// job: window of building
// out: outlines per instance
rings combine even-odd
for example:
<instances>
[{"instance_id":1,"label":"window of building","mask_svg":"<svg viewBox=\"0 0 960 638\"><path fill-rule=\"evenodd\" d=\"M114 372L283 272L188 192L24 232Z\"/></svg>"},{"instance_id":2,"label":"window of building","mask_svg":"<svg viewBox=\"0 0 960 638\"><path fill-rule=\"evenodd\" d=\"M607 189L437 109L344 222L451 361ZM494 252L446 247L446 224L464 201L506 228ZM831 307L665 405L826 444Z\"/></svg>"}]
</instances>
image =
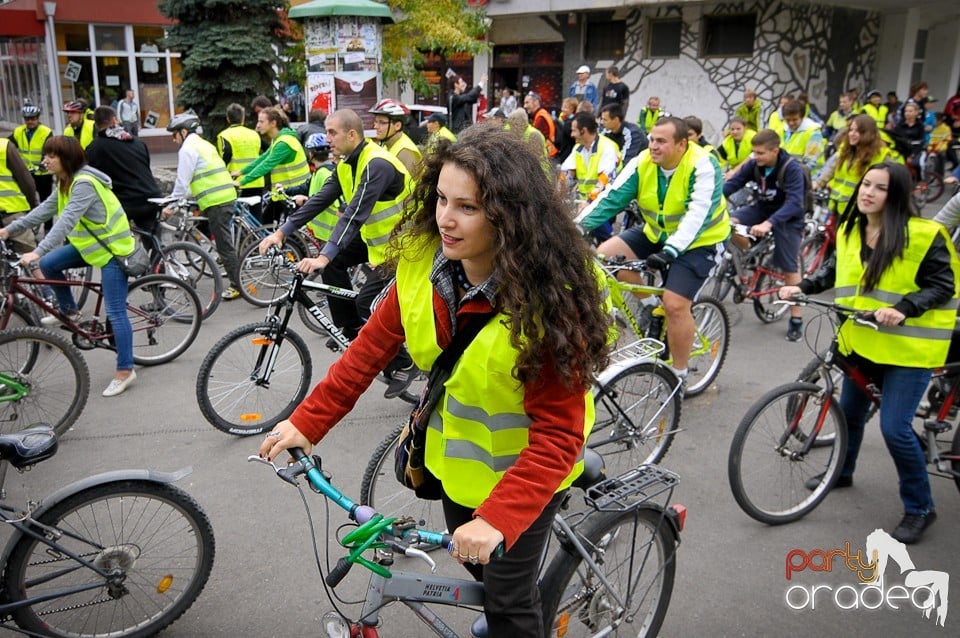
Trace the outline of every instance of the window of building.
<instances>
[{"instance_id":1,"label":"window of building","mask_svg":"<svg viewBox=\"0 0 960 638\"><path fill-rule=\"evenodd\" d=\"M590 19L586 26L585 58L593 60L615 60L623 58L626 39L626 22L622 20L612 20L608 19L598 20Z\"/></svg>"},{"instance_id":2,"label":"window of building","mask_svg":"<svg viewBox=\"0 0 960 638\"><path fill-rule=\"evenodd\" d=\"M757 19L755 13L735 15L712 15L703 17L701 53L702 57L736 57L749 56L753 54Z\"/></svg>"},{"instance_id":3,"label":"window of building","mask_svg":"<svg viewBox=\"0 0 960 638\"><path fill-rule=\"evenodd\" d=\"M923 78L924 67L926 55L929 31L925 29L918 29L914 50L913 61L911 71L911 84L915 84L921 82Z\"/></svg>"},{"instance_id":4,"label":"window of building","mask_svg":"<svg viewBox=\"0 0 960 638\"><path fill-rule=\"evenodd\" d=\"M649 21L648 57L655 58L672 58L679 57L681 49L681 38L683 23L680 18L672 19L658 19Z\"/></svg>"},{"instance_id":5,"label":"window of building","mask_svg":"<svg viewBox=\"0 0 960 638\"><path fill-rule=\"evenodd\" d=\"M522 106L524 94L533 91L540 95L543 106L549 110L559 111L561 101L566 95L566 86L563 75L563 43L533 43L527 44L495 46L493 54L493 65L491 77L493 93L498 95L503 88L511 89L517 98L518 106Z\"/></svg>"}]
</instances>

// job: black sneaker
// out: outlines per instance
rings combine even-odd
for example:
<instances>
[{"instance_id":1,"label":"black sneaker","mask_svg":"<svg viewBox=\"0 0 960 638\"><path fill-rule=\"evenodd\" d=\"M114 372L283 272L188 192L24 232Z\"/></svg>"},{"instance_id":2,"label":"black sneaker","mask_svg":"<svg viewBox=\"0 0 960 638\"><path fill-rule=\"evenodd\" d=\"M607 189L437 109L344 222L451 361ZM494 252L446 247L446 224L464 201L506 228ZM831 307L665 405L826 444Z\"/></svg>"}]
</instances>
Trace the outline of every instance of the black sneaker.
<instances>
[{"instance_id":1,"label":"black sneaker","mask_svg":"<svg viewBox=\"0 0 960 638\"><path fill-rule=\"evenodd\" d=\"M905 514L903 518L891 535L895 539L905 544L914 544L920 540L925 530L936 520L937 516L936 512L931 510L925 515L921 515Z\"/></svg>"},{"instance_id":2,"label":"black sneaker","mask_svg":"<svg viewBox=\"0 0 960 638\"><path fill-rule=\"evenodd\" d=\"M790 318L788 325L788 330L786 334L785 339L790 342L797 342L801 340L803 335L803 325L802 320L797 320Z\"/></svg>"},{"instance_id":3,"label":"black sneaker","mask_svg":"<svg viewBox=\"0 0 960 638\"><path fill-rule=\"evenodd\" d=\"M812 491L818 488L818 487L823 481L824 473L821 473L807 480L804 485L808 490ZM846 476L840 475L832 488L845 488L852 487L853 483L852 476Z\"/></svg>"},{"instance_id":4,"label":"black sneaker","mask_svg":"<svg viewBox=\"0 0 960 638\"><path fill-rule=\"evenodd\" d=\"M419 375L419 371L412 362L408 367L395 370L389 374L384 373L390 380L387 388L384 393L384 397L388 399L396 398L405 392Z\"/></svg>"}]
</instances>

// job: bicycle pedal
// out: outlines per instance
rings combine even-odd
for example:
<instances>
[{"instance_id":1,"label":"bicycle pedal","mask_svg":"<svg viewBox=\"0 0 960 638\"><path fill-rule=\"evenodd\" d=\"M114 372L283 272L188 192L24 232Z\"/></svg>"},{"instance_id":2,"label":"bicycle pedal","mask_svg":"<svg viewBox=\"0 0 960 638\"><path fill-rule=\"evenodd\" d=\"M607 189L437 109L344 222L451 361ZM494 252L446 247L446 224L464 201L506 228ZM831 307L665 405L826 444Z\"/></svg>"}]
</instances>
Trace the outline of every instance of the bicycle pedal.
<instances>
[{"instance_id":1,"label":"bicycle pedal","mask_svg":"<svg viewBox=\"0 0 960 638\"><path fill-rule=\"evenodd\" d=\"M945 421L933 419L924 420L924 430L938 434L942 434L952 430L952 425L949 421Z\"/></svg>"}]
</instances>

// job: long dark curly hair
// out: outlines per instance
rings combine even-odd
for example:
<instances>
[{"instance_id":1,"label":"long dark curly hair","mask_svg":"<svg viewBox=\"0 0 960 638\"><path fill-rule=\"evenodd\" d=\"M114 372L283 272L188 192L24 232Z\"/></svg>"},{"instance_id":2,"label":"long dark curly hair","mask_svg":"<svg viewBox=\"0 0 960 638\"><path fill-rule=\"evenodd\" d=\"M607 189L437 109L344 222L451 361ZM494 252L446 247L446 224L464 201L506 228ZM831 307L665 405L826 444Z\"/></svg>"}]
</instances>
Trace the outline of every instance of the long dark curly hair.
<instances>
[{"instance_id":1,"label":"long dark curly hair","mask_svg":"<svg viewBox=\"0 0 960 638\"><path fill-rule=\"evenodd\" d=\"M610 319L604 308L601 281L587 246L576 229L556 189L546 175L538 157L509 132L493 124L477 124L462 132L456 142L442 141L423 160L422 171L391 241L389 252L394 265L404 251L423 245L422 239L440 237L436 218L438 177L444 164L452 164L470 174L476 182L479 204L495 232L494 276L499 283L496 308L507 316L511 345L519 352L514 376L522 383L536 378L546 358L551 358L560 377L569 388L589 385L591 375L606 367L609 351L607 341Z\"/></svg>"}]
</instances>

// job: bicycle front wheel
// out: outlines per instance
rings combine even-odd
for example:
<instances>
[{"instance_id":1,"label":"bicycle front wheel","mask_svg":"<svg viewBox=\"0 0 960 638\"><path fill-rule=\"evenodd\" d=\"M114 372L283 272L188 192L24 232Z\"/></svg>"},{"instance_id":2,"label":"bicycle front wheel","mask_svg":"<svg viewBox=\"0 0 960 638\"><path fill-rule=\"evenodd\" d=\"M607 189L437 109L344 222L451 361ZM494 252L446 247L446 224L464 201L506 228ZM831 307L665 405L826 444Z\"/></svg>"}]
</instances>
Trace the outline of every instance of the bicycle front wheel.
<instances>
[{"instance_id":1,"label":"bicycle front wheel","mask_svg":"<svg viewBox=\"0 0 960 638\"><path fill-rule=\"evenodd\" d=\"M728 476L734 497L744 512L758 521L772 525L787 523L800 519L815 508L824 498L837 479L846 455L847 433L843 414L833 397L825 397L821 387L808 383L794 382L774 389L762 396L748 411L739 425L732 442L728 462ZM832 440L831 446L811 446L810 451L802 452L808 440L815 433L817 439Z\"/></svg>"},{"instance_id":2,"label":"bicycle front wheel","mask_svg":"<svg viewBox=\"0 0 960 638\"><path fill-rule=\"evenodd\" d=\"M24 327L0 332L0 434L8 434L37 423L47 423L60 435L66 432L74 423L84 408L89 394L89 372L83 356L75 346L55 333L42 328Z\"/></svg>"},{"instance_id":3,"label":"bicycle front wheel","mask_svg":"<svg viewBox=\"0 0 960 638\"><path fill-rule=\"evenodd\" d=\"M223 277L215 258L209 253L192 242L176 242L162 248L163 259L158 265L159 272L173 276L189 284L197 294L201 302L202 318L206 319L216 311L220 304L224 287Z\"/></svg>"},{"instance_id":4,"label":"bicycle front wheel","mask_svg":"<svg viewBox=\"0 0 960 638\"><path fill-rule=\"evenodd\" d=\"M40 597L55 592L68 592L44 602L38 602L11 612L18 627L44 636L129 638L153 636L176 620L192 605L206 584L213 565L215 549L213 531L206 514L188 494L172 485L148 481L121 480L90 487L57 503L39 517L37 522L57 532L55 543L90 562L108 574L106 578L83 566L63 551L52 549L35 538L23 536L13 548L4 575L4 589L13 602Z\"/></svg>"},{"instance_id":5,"label":"bicycle front wheel","mask_svg":"<svg viewBox=\"0 0 960 638\"><path fill-rule=\"evenodd\" d=\"M776 303L779 299L778 289L784 285L783 276L775 273L768 257L763 266L763 270L758 274L754 288L752 292L753 308L756 316L764 323L772 323L780 320L789 312L790 306L783 303ZM798 272L804 272L802 264Z\"/></svg>"},{"instance_id":6,"label":"bicycle front wheel","mask_svg":"<svg viewBox=\"0 0 960 638\"><path fill-rule=\"evenodd\" d=\"M238 283L241 296L248 302L255 306L266 307L287 293L293 276L287 265L300 261L302 254L296 247L288 243L281 248L282 262L277 257L260 255L258 242L251 242L239 259Z\"/></svg>"},{"instance_id":7,"label":"bicycle front wheel","mask_svg":"<svg viewBox=\"0 0 960 638\"><path fill-rule=\"evenodd\" d=\"M394 473L394 459L399 438L403 425L396 427L380 442L369 461L363 475L360 493L360 502L373 507L386 517L407 516L414 518L418 526L433 531L443 531L446 527L441 501L419 499L414 492L398 482ZM418 548L427 551L440 547L431 545L422 545Z\"/></svg>"},{"instance_id":8,"label":"bicycle front wheel","mask_svg":"<svg viewBox=\"0 0 960 638\"><path fill-rule=\"evenodd\" d=\"M643 464L657 463L665 456L679 427L682 397L677 390L678 379L665 369L665 365L653 363L638 363L609 376L601 375L595 385L596 422L587 442L588 447L602 455L609 476L615 476Z\"/></svg>"},{"instance_id":9,"label":"bicycle front wheel","mask_svg":"<svg viewBox=\"0 0 960 638\"><path fill-rule=\"evenodd\" d=\"M688 364L688 375L685 396L690 397L700 394L714 382L722 367L729 347L730 321L726 310L722 303L709 296L702 296L692 304L691 310L696 328L693 347Z\"/></svg>"},{"instance_id":10,"label":"bicycle front wheel","mask_svg":"<svg viewBox=\"0 0 960 638\"><path fill-rule=\"evenodd\" d=\"M623 607L600 577L574 548L565 546L551 562L540 582L543 616L548 636L565 636L569 638L604 635L656 636L666 615L672 593L676 568L675 554L677 542L662 511L648 508L640 508L634 511L594 513L574 532L609 584L623 602Z\"/></svg>"},{"instance_id":11,"label":"bicycle front wheel","mask_svg":"<svg viewBox=\"0 0 960 638\"><path fill-rule=\"evenodd\" d=\"M277 328L272 323L264 322L239 327L227 334L216 343L201 363L196 384L196 394L201 413L212 425L229 434L247 436L262 433L288 417L307 394L312 374L312 362L308 347L300 336L289 329L278 342Z\"/></svg>"},{"instance_id":12,"label":"bicycle front wheel","mask_svg":"<svg viewBox=\"0 0 960 638\"><path fill-rule=\"evenodd\" d=\"M133 331L134 362L143 365L155 365L172 361L188 349L198 334L202 317L201 305L196 293L190 285L173 277L155 274L136 279L130 284L127 299L127 311Z\"/></svg>"}]
</instances>

